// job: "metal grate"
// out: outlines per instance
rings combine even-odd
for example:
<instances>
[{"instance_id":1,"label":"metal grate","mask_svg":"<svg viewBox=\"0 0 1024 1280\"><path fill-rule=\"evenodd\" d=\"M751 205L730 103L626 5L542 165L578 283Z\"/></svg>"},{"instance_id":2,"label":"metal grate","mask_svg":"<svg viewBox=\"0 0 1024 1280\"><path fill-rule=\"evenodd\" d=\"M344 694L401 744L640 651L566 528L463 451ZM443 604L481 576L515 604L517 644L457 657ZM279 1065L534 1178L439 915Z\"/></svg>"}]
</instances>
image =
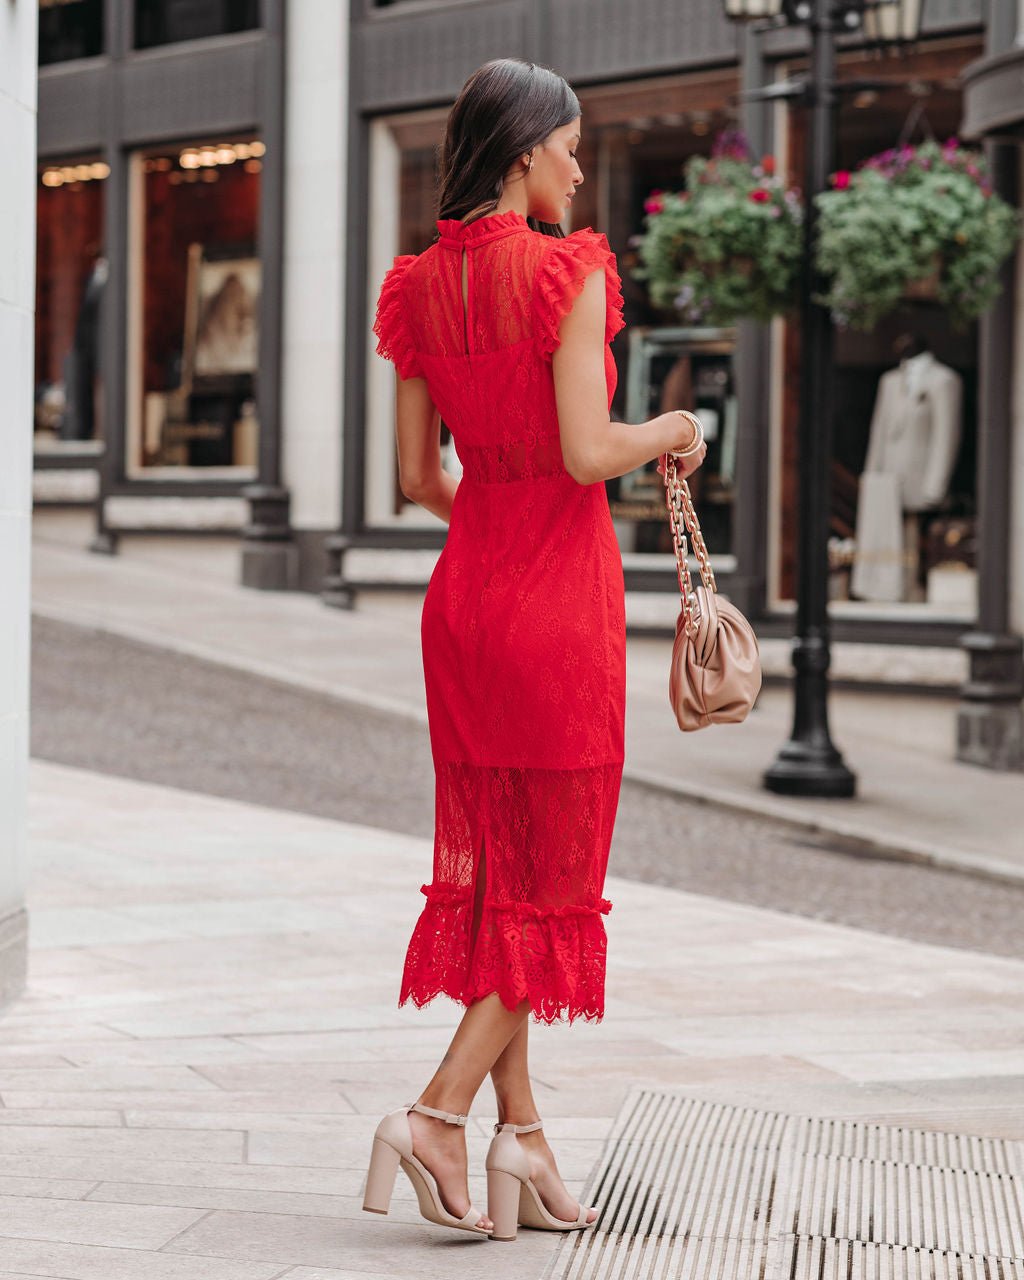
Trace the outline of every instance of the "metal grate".
<instances>
[{"instance_id":1,"label":"metal grate","mask_svg":"<svg viewBox=\"0 0 1024 1280\"><path fill-rule=\"evenodd\" d=\"M782 1114L703 1101L672 1093L638 1090L626 1098L585 1196L602 1207L595 1231L567 1234L545 1274L545 1280L948 1280L1024 1280L1024 1143Z\"/></svg>"}]
</instances>

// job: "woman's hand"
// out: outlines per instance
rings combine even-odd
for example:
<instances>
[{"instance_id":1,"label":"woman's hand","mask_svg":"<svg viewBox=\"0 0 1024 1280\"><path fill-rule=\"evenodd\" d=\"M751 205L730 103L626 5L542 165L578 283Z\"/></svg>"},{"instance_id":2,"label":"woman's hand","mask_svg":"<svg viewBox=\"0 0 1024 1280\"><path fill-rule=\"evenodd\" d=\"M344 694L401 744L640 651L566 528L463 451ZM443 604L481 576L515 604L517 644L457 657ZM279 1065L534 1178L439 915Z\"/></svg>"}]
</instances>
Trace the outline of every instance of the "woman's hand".
<instances>
[{"instance_id":1,"label":"woman's hand","mask_svg":"<svg viewBox=\"0 0 1024 1280\"><path fill-rule=\"evenodd\" d=\"M684 479L700 467L707 453L707 446L703 438L703 431L699 429L696 420L687 414L683 414L679 411L672 411L666 417L677 416L683 418L690 430L686 439L674 445L672 449L677 475ZM663 478L666 473L667 454L661 454L658 459L657 471ZM679 455L693 448L699 437L700 446L685 457Z\"/></svg>"}]
</instances>

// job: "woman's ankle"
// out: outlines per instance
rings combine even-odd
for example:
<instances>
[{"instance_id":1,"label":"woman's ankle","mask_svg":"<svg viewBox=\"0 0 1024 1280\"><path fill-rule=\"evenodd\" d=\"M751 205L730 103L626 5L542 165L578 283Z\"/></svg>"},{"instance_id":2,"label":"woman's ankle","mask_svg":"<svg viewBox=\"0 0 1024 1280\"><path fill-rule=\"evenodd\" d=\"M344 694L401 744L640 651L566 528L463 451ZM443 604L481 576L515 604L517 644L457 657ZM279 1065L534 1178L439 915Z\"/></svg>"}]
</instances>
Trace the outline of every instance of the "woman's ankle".
<instances>
[{"instance_id":1,"label":"woman's ankle","mask_svg":"<svg viewBox=\"0 0 1024 1280\"><path fill-rule=\"evenodd\" d=\"M534 1125L540 1118L535 1105L527 1103L505 1103L499 1100L497 1104L497 1118L499 1124L513 1124L517 1126Z\"/></svg>"}]
</instances>

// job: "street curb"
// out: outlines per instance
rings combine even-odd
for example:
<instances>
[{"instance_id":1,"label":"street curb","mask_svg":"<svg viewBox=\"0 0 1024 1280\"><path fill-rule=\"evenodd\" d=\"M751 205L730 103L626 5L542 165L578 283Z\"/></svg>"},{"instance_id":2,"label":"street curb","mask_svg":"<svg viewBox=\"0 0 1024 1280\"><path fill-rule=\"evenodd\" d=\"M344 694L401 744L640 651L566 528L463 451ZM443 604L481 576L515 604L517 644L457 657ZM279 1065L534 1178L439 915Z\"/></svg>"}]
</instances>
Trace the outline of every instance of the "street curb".
<instances>
[{"instance_id":1,"label":"street curb","mask_svg":"<svg viewBox=\"0 0 1024 1280\"><path fill-rule=\"evenodd\" d=\"M1017 887L1024 885L1024 868L967 851L922 844L895 833L866 833L863 827L832 813L815 817L791 811L785 801L767 793L752 795L702 783L689 785L685 780L627 767L623 771L623 780L651 790L748 816L765 818L801 833L843 841L848 848L831 850L847 856L871 857L917 864ZM75 611L32 602L33 616L114 636L254 676L427 727L427 709L359 688L318 680L286 668L194 642L152 636L152 631L123 624L112 625L100 616L92 618Z\"/></svg>"},{"instance_id":2,"label":"street curb","mask_svg":"<svg viewBox=\"0 0 1024 1280\"><path fill-rule=\"evenodd\" d=\"M701 783L697 785L640 770L624 769L623 777L639 786L754 817L764 817L802 832L841 840L852 848L832 850L836 852L925 865L990 881L1018 886L1024 885L1024 869L975 853L919 843L904 836L886 832L869 834L861 827L831 815L816 818L793 812L772 795L750 796Z\"/></svg>"}]
</instances>

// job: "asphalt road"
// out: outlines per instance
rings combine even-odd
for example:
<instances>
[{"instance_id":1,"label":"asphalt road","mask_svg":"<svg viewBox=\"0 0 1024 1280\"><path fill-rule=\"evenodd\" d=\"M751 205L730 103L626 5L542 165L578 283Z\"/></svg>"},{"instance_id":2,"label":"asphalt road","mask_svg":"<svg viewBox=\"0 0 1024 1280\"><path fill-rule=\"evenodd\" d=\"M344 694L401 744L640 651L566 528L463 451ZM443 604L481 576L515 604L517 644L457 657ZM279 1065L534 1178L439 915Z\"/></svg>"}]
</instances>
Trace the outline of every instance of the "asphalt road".
<instances>
[{"instance_id":1,"label":"asphalt road","mask_svg":"<svg viewBox=\"0 0 1024 1280\"><path fill-rule=\"evenodd\" d=\"M33 620L31 754L60 763L209 794L426 836L432 835L433 776L427 731L410 722L222 667L97 632L37 618ZM1024 889L909 863L871 857L764 819L748 817L626 783L622 789L609 870L617 875L926 942L1024 959Z\"/></svg>"}]
</instances>

